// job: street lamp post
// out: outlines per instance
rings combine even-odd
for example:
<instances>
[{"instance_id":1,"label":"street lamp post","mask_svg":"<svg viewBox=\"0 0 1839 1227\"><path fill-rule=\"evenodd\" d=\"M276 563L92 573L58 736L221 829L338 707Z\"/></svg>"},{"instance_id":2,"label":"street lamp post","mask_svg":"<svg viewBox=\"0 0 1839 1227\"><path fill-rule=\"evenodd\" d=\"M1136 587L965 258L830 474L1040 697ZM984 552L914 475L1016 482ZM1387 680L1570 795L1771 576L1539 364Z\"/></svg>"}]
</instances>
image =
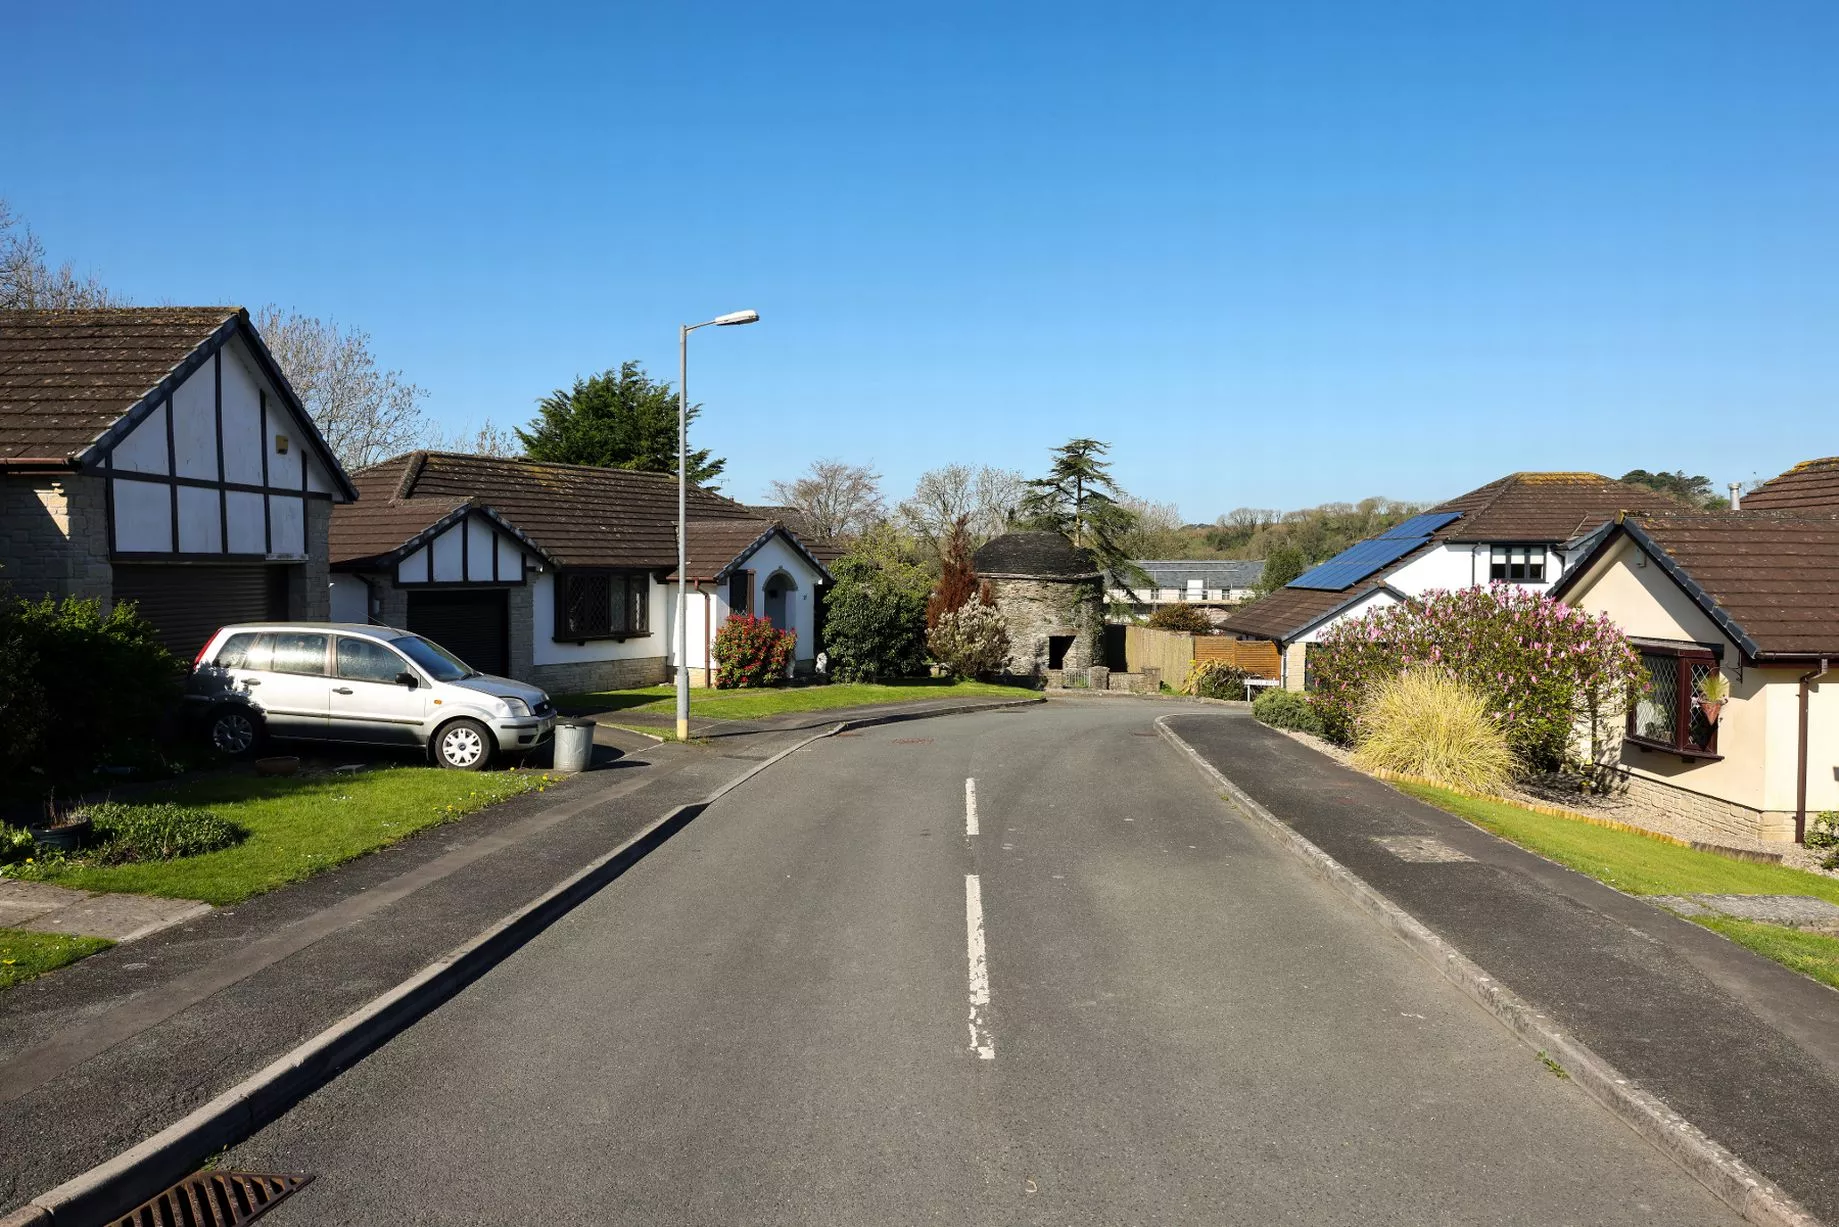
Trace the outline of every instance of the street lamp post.
<instances>
[{"instance_id":1,"label":"street lamp post","mask_svg":"<svg viewBox=\"0 0 1839 1227\"><path fill-rule=\"evenodd\" d=\"M706 326L731 326L755 323L760 318L756 311L747 310L727 314L699 324L680 326L678 545L678 571L679 579L677 633L679 663L676 675L676 732L680 741L687 741L689 736L688 602L687 597L688 562L687 549L687 343L690 332ZM705 670L713 663L705 660Z\"/></svg>"}]
</instances>

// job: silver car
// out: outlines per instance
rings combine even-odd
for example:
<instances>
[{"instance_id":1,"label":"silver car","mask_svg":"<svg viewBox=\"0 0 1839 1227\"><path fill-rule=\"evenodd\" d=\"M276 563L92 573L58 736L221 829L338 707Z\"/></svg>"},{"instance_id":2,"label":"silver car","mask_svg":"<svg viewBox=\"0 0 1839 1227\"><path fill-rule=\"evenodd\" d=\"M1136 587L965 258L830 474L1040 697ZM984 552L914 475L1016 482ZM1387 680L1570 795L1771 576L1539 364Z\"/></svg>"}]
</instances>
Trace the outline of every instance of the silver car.
<instances>
[{"instance_id":1,"label":"silver car","mask_svg":"<svg viewBox=\"0 0 1839 1227\"><path fill-rule=\"evenodd\" d=\"M252 749L265 737L421 747L442 767L483 770L498 753L521 755L541 745L551 737L557 715L548 695L537 687L476 671L431 641L397 629L359 624L267 623L227 626L217 631L195 660L184 700L190 713L201 718L210 741L219 750L236 756Z\"/></svg>"}]
</instances>

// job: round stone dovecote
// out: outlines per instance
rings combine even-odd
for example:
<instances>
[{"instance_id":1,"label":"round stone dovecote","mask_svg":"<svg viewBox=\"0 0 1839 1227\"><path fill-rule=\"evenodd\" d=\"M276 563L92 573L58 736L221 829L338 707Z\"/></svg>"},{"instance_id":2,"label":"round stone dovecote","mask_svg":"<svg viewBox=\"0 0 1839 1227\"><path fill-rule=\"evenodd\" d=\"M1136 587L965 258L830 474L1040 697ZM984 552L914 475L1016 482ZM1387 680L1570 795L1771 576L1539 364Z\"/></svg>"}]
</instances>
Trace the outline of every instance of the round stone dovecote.
<instances>
[{"instance_id":1,"label":"round stone dovecote","mask_svg":"<svg viewBox=\"0 0 1839 1227\"><path fill-rule=\"evenodd\" d=\"M1010 633L1010 654L1004 671L1011 676L1041 679L1049 669L1081 673L1101 659L1103 627L1103 576L1093 556L1056 532L1016 531L994 538L976 551L972 563L980 579L987 580Z\"/></svg>"}]
</instances>

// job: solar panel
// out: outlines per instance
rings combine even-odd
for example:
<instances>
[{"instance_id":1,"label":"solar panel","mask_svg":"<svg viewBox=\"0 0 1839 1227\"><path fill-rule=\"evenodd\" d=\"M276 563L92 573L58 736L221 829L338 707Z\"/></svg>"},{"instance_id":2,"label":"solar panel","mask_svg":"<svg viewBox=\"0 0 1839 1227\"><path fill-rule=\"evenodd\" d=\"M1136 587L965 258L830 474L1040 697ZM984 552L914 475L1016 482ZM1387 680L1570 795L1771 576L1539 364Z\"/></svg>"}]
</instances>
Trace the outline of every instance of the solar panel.
<instances>
[{"instance_id":1,"label":"solar panel","mask_svg":"<svg viewBox=\"0 0 1839 1227\"><path fill-rule=\"evenodd\" d=\"M1413 516L1381 534L1379 538L1383 540L1426 537L1461 517L1461 512L1427 513Z\"/></svg>"},{"instance_id":2,"label":"solar panel","mask_svg":"<svg viewBox=\"0 0 1839 1227\"><path fill-rule=\"evenodd\" d=\"M1329 590L1340 590L1363 579L1414 550L1427 541L1427 537L1420 536L1407 539L1380 537L1361 542L1311 569L1289 583L1288 587Z\"/></svg>"}]
</instances>

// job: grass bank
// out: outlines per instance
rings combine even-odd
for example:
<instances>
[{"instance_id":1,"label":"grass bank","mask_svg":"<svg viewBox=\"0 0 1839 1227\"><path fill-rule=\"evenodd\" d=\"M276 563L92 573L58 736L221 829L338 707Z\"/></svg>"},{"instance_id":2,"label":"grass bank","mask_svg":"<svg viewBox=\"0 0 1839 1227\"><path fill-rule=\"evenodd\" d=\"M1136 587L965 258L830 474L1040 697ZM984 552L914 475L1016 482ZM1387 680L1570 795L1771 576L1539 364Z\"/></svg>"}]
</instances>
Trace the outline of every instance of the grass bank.
<instances>
[{"instance_id":1,"label":"grass bank","mask_svg":"<svg viewBox=\"0 0 1839 1227\"><path fill-rule=\"evenodd\" d=\"M691 714L700 718L742 720L781 714L907 701L969 697L1029 698L1039 693L1028 688L967 681L927 678L888 683L848 683L741 690L696 689L691 691ZM555 697L559 706L579 711L640 713L670 715L675 712L675 691L670 685L637 689L570 694Z\"/></svg>"},{"instance_id":2,"label":"grass bank","mask_svg":"<svg viewBox=\"0 0 1839 1227\"><path fill-rule=\"evenodd\" d=\"M1759 894L1808 896L1839 904L1839 881L1789 868L1740 861L1619 831L1414 783L1396 782L1392 786L1536 853L1631 895ZM1839 989L1839 939L1782 926L1732 918L1691 918L1753 951Z\"/></svg>"},{"instance_id":3,"label":"grass bank","mask_svg":"<svg viewBox=\"0 0 1839 1227\"><path fill-rule=\"evenodd\" d=\"M204 808L247 829L249 837L231 848L170 861L104 866L52 862L8 867L11 874L79 889L147 894L227 905L304 878L393 843L430 826L454 820L521 793L545 788L550 777L522 772L468 773L418 767L398 767L306 779L232 776L181 784L144 798Z\"/></svg>"},{"instance_id":4,"label":"grass bank","mask_svg":"<svg viewBox=\"0 0 1839 1227\"><path fill-rule=\"evenodd\" d=\"M108 948L114 943L102 938L41 933L0 927L0 991Z\"/></svg>"}]
</instances>

